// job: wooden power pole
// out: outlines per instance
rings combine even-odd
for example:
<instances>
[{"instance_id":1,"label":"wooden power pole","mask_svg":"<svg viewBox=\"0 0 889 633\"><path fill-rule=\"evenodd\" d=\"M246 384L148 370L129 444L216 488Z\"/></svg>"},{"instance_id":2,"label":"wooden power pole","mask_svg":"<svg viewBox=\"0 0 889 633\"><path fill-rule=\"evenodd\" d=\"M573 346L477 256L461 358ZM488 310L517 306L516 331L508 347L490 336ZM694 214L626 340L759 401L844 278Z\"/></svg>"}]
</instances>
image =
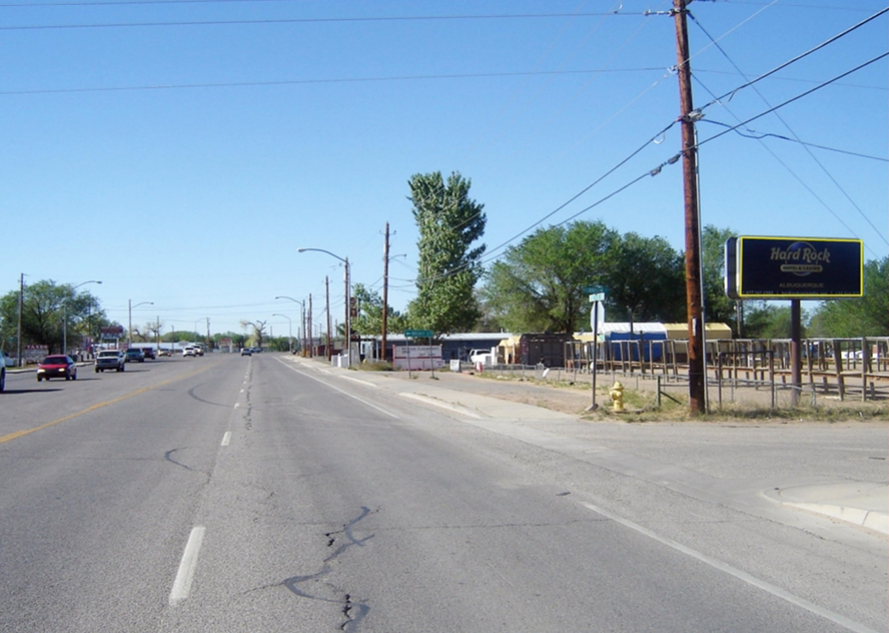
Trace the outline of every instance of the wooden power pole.
<instances>
[{"instance_id":1,"label":"wooden power pole","mask_svg":"<svg viewBox=\"0 0 889 633\"><path fill-rule=\"evenodd\" d=\"M701 287L701 252L698 199L695 121L700 118L693 108L687 24L687 0L674 0L674 12L677 40L677 61L680 96L685 222L685 254L688 331L689 400L691 413L704 413L706 409L706 369L704 365L703 297Z\"/></svg>"},{"instance_id":2,"label":"wooden power pole","mask_svg":"<svg viewBox=\"0 0 889 633\"><path fill-rule=\"evenodd\" d=\"M387 352L387 324L388 302L388 275L389 253L389 223L387 222L385 228L384 257L383 291L382 302L382 306L381 345L381 360L385 363Z\"/></svg>"}]
</instances>

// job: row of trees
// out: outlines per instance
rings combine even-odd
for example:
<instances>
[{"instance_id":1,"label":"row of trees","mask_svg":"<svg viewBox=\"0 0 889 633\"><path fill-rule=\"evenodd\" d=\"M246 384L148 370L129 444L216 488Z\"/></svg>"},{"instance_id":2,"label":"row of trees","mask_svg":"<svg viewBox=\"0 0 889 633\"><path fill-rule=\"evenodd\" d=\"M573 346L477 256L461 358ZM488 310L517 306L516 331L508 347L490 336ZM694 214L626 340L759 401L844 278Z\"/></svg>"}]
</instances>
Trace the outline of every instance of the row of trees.
<instances>
[{"instance_id":1,"label":"row of trees","mask_svg":"<svg viewBox=\"0 0 889 633\"><path fill-rule=\"evenodd\" d=\"M437 172L414 175L408 182L413 216L419 231L417 295L403 314L387 306L387 330L397 332L412 329L429 329L438 334L473 331L552 332L577 332L588 326L590 306L584 287L595 286L606 288L605 309L610 321L686 322L684 257L662 238L615 231L600 221L583 221L537 229L485 268L483 236L486 224L485 207L469 197L471 182L455 172L446 179ZM88 292L78 292L71 286L42 280L24 289L21 319L23 342L46 345L52 353L61 349L66 334L70 342L80 336L97 338L100 328L111 325L97 299ZM724 242L736 232L707 225L702 234L702 268L706 320L731 325L736 336L751 338L782 338L790 336L790 307L775 302L731 301L724 293ZM865 264L864 298L819 303L805 315L807 336L836 337L889 336L889 257ZM378 293L359 283L352 289L361 309L351 326L358 334L375 335L382 333L383 300ZM17 338L19 292L13 291L0 298L0 340L8 351ZM235 345L281 346L286 337L266 341L266 321L242 321L245 333L216 334L210 339L230 338ZM157 341L163 324L156 322L130 333L135 341ZM194 332L164 333L162 341L195 340Z\"/></svg>"},{"instance_id":2,"label":"row of trees","mask_svg":"<svg viewBox=\"0 0 889 633\"><path fill-rule=\"evenodd\" d=\"M416 283L418 294L404 315L389 309L387 316L392 332L410 328L430 329L438 334L458 331L579 332L589 323L589 305L584 287L595 286L606 288L606 312L611 320L673 322L686 322L685 271L683 253L674 250L664 238L617 232L600 221L574 223L541 228L508 249L486 270L482 260L486 247L475 243L483 237L486 221L483 206L469 197L470 181L454 172L446 181L439 172L412 176L408 184L418 231L419 271ZM790 336L790 307L780 303L760 301L734 302L724 294L724 243L735 231L707 225L702 234L702 269L706 321L730 324L736 336L751 338L782 338ZM806 313L806 335L830 337L889 336L889 288L886 257L865 264L865 298L822 302ZM355 292L362 302L362 314L353 325L362 334L378 334L381 330L382 302L378 295L359 285Z\"/></svg>"}]
</instances>

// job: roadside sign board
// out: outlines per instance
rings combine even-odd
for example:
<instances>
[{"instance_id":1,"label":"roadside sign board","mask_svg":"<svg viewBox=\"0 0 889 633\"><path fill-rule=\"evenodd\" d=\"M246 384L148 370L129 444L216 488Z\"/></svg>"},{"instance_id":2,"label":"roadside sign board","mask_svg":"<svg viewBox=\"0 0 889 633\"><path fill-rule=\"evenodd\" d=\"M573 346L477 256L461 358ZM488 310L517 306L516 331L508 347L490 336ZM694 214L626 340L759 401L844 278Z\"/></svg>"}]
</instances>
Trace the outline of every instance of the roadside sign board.
<instances>
[{"instance_id":1,"label":"roadside sign board","mask_svg":"<svg viewBox=\"0 0 889 633\"><path fill-rule=\"evenodd\" d=\"M727 240L725 246L725 286L727 297L734 299L810 299L851 298L863 296L863 241L855 239L842 239L740 236Z\"/></svg>"},{"instance_id":2,"label":"roadside sign board","mask_svg":"<svg viewBox=\"0 0 889 633\"><path fill-rule=\"evenodd\" d=\"M599 292L597 293L591 293L589 296L589 300L591 303L596 302L605 301L605 292Z\"/></svg>"},{"instance_id":3,"label":"roadside sign board","mask_svg":"<svg viewBox=\"0 0 889 633\"><path fill-rule=\"evenodd\" d=\"M598 286L584 286L581 290L586 294L604 294L607 290L606 288Z\"/></svg>"},{"instance_id":4,"label":"roadside sign board","mask_svg":"<svg viewBox=\"0 0 889 633\"><path fill-rule=\"evenodd\" d=\"M404 332L404 336L410 338L432 338L433 334L432 330L420 329L411 329Z\"/></svg>"}]
</instances>

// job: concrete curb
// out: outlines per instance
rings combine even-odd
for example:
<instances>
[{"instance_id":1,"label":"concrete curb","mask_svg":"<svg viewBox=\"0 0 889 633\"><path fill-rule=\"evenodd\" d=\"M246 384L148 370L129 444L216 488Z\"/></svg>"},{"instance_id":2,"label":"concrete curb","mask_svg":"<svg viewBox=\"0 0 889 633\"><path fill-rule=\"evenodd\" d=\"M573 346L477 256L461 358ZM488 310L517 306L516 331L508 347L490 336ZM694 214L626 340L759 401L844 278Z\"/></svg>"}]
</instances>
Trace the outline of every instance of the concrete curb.
<instances>
[{"instance_id":1,"label":"concrete curb","mask_svg":"<svg viewBox=\"0 0 889 633\"><path fill-rule=\"evenodd\" d=\"M802 503L783 501L783 505L823 515L889 535L889 517L886 513L858 508L819 503Z\"/></svg>"}]
</instances>

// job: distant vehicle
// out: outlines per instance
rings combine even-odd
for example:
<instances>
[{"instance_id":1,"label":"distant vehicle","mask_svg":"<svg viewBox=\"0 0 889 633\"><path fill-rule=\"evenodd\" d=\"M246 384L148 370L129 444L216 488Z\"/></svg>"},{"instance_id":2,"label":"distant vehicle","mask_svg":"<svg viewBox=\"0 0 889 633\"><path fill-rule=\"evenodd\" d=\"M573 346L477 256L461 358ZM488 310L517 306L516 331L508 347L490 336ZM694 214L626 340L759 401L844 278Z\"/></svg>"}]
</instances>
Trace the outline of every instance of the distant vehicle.
<instances>
[{"instance_id":1,"label":"distant vehicle","mask_svg":"<svg viewBox=\"0 0 889 633\"><path fill-rule=\"evenodd\" d=\"M124 362L144 362L145 358L143 351L139 348L128 348L125 353L124 358Z\"/></svg>"},{"instance_id":2,"label":"distant vehicle","mask_svg":"<svg viewBox=\"0 0 889 633\"><path fill-rule=\"evenodd\" d=\"M95 363L95 373L104 372L106 369L121 372L125 371L125 361L124 354L118 350L102 350L97 355Z\"/></svg>"},{"instance_id":3,"label":"distant vehicle","mask_svg":"<svg viewBox=\"0 0 889 633\"><path fill-rule=\"evenodd\" d=\"M244 347L246 348L241 348L240 353L241 356L252 356L252 349L248 347Z\"/></svg>"},{"instance_id":4,"label":"distant vehicle","mask_svg":"<svg viewBox=\"0 0 889 633\"><path fill-rule=\"evenodd\" d=\"M494 357L490 349L487 350L483 349L472 349L469 354L469 359L472 364L476 365L480 363L485 366L491 366L494 362Z\"/></svg>"},{"instance_id":5,"label":"distant vehicle","mask_svg":"<svg viewBox=\"0 0 889 633\"><path fill-rule=\"evenodd\" d=\"M4 352L0 351L0 355L2 355L3 362L1 367L0 365L0 392L5 391L6 368L13 365L9 365L9 358Z\"/></svg>"},{"instance_id":6,"label":"distant vehicle","mask_svg":"<svg viewBox=\"0 0 889 633\"><path fill-rule=\"evenodd\" d=\"M1 355L3 360L2 365L4 367L16 367L16 359L9 355L4 352L0 351L0 357Z\"/></svg>"},{"instance_id":7,"label":"distant vehicle","mask_svg":"<svg viewBox=\"0 0 889 633\"><path fill-rule=\"evenodd\" d=\"M77 370L75 362L72 358L66 355L51 355L46 357L38 364L37 373L37 381L48 380L53 377L58 378L64 378L67 380L76 380L77 376Z\"/></svg>"},{"instance_id":8,"label":"distant vehicle","mask_svg":"<svg viewBox=\"0 0 889 633\"><path fill-rule=\"evenodd\" d=\"M198 356L202 356L204 355L204 351L203 347L199 345L194 345L195 353Z\"/></svg>"},{"instance_id":9,"label":"distant vehicle","mask_svg":"<svg viewBox=\"0 0 889 633\"><path fill-rule=\"evenodd\" d=\"M173 352L169 349L163 348L159 348L157 352L157 356L160 357L171 357Z\"/></svg>"},{"instance_id":10,"label":"distant vehicle","mask_svg":"<svg viewBox=\"0 0 889 633\"><path fill-rule=\"evenodd\" d=\"M154 349L150 347L144 347L140 348L144 355L144 358L154 360L156 359L156 355Z\"/></svg>"},{"instance_id":11,"label":"distant vehicle","mask_svg":"<svg viewBox=\"0 0 889 633\"><path fill-rule=\"evenodd\" d=\"M182 357L194 357L197 355L196 348L193 346L185 346L182 351Z\"/></svg>"}]
</instances>

